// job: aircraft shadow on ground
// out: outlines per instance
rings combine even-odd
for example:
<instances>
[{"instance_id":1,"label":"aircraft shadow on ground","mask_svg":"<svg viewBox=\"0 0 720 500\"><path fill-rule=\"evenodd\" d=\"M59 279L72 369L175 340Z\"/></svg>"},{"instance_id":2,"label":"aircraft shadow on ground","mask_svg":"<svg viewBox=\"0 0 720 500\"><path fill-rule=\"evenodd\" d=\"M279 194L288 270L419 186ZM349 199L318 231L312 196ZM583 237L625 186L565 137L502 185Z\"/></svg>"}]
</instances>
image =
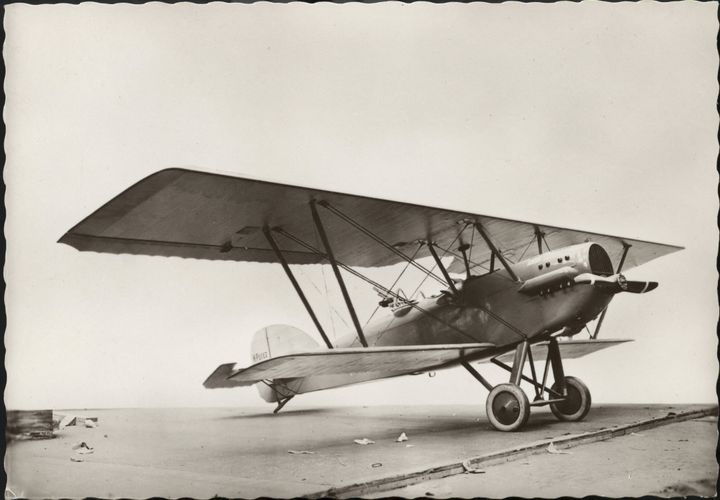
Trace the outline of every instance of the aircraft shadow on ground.
<instances>
[{"instance_id":1,"label":"aircraft shadow on ground","mask_svg":"<svg viewBox=\"0 0 720 500\"><path fill-rule=\"evenodd\" d=\"M401 431L413 435L423 435L460 432L475 437L492 435L498 437L503 434L493 428L481 410L474 414L465 413L455 416L450 413L423 413L390 410L379 412L377 408L370 408L374 413L369 413L365 408L329 407L325 408L314 408L284 409L278 414L273 414L270 408L220 417L216 420L234 422L251 421L269 435L280 433L284 435L288 429L303 428L322 428L325 432L313 432L315 447L332 447L346 444L356 438L368 437L377 441L394 440ZM533 413L523 431L509 434L521 439L525 436L529 440L554 439L573 434L578 434L612 425L612 420L608 421L608 417L616 411L613 406L594 408L583 422L562 422L557 420L551 412L545 409ZM262 444L257 443L256 452L273 453L286 453L287 442L278 447L278 443L272 440ZM360 419L358 425L353 426L339 425L323 426L321 422L339 419L350 419L356 417ZM296 445L304 440L299 438Z\"/></svg>"},{"instance_id":2,"label":"aircraft shadow on ground","mask_svg":"<svg viewBox=\"0 0 720 500\"><path fill-rule=\"evenodd\" d=\"M479 432L497 432L492 427L484 414L451 416L450 414L420 420L416 414L411 416L401 412L395 413L389 412L384 414L367 415L362 413L358 415L369 428L394 427L387 424L395 417L400 421L408 419L407 426L414 432L440 432L472 429ZM236 421L249 420L266 420L270 423L285 423L295 425L301 425L303 420L326 417L334 417L349 418L353 410L333 408L305 408L303 409L286 409L274 415L270 409L219 417L218 420L232 420ZM558 431L573 430L574 424L565 422L559 422L549 411L531 415L526 427L526 431L547 429L548 435L559 436Z\"/></svg>"},{"instance_id":3,"label":"aircraft shadow on ground","mask_svg":"<svg viewBox=\"0 0 720 500\"><path fill-rule=\"evenodd\" d=\"M257 412L245 414L243 413L234 415L219 417L218 420L235 420L240 419L244 420L251 419L265 419L269 418L276 419L282 418L299 417L323 414L329 414L334 413L335 409L331 408L312 408L308 409L293 409L284 410L276 414L272 414L272 410L268 409L267 410L261 409L257 410Z\"/></svg>"}]
</instances>

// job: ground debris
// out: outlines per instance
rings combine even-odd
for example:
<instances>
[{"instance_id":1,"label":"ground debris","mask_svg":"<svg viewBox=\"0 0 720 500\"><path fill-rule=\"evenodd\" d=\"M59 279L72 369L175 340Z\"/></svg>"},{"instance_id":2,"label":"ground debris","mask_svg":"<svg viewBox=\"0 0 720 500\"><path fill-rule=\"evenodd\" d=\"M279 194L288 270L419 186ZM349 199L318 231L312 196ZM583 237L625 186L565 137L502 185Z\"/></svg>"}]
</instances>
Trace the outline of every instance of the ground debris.
<instances>
[{"instance_id":1,"label":"ground debris","mask_svg":"<svg viewBox=\"0 0 720 500\"><path fill-rule=\"evenodd\" d=\"M403 442L408 440L409 439L406 434L405 432L402 432L398 438L397 437L396 442Z\"/></svg>"},{"instance_id":2,"label":"ground debris","mask_svg":"<svg viewBox=\"0 0 720 500\"><path fill-rule=\"evenodd\" d=\"M452 496L452 490L448 487L439 487L439 488L428 491L425 494L425 496L432 497L448 498Z\"/></svg>"},{"instance_id":3,"label":"ground debris","mask_svg":"<svg viewBox=\"0 0 720 500\"><path fill-rule=\"evenodd\" d=\"M61 430L70 425L75 425L75 417L71 415L64 415L58 423L58 429Z\"/></svg>"},{"instance_id":4,"label":"ground debris","mask_svg":"<svg viewBox=\"0 0 720 500\"><path fill-rule=\"evenodd\" d=\"M70 426L84 426L88 428L96 428L99 424L99 418L80 415L64 414L57 413L53 415L53 424L60 430Z\"/></svg>"},{"instance_id":5,"label":"ground debris","mask_svg":"<svg viewBox=\"0 0 720 500\"><path fill-rule=\"evenodd\" d=\"M72 448L76 453L81 454L90 454L94 453L94 448L89 446L86 442L82 442L72 445Z\"/></svg>"},{"instance_id":6,"label":"ground debris","mask_svg":"<svg viewBox=\"0 0 720 500\"><path fill-rule=\"evenodd\" d=\"M553 442L552 441L546 449L548 453L555 454L572 454L572 453L568 451L562 450L556 448Z\"/></svg>"},{"instance_id":7,"label":"ground debris","mask_svg":"<svg viewBox=\"0 0 720 500\"><path fill-rule=\"evenodd\" d=\"M462 462L462 465L464 469L464 473L466 474L471 473L480 474L485 473L485 471L476 467L475 467L471 464L469 460L467 460Z\"/></svg>"},{"instance_id":8,"label":"ground debris","mask_svg":"<svg viewBox=\"0 0 720 500\"><path fill-rule=\"evenodd\" d=\"M288 450L288 453L291 454L313 454L316 452L305 450Z\"/></svg>"},{"instance_id":9,"label":"ground debris","mask_svg":"<svg viewBox=\"0 0 720 500\"><path fill-rule=\"evenodd\" d=\"M379 462L371 464L371 467L374 468L378 468L383 466L383 464Z\"/></svg>"},{"instance_id":10,"label":"ground debris","mask_svg":"<svg viewBox=\"0 0 720 500\"><path fill-rule=\"evenodd\" d=\"M356 444L363 445L375 444L375 441L371 440L367 438L363 438L361 439L355 439L353 440Z\"/></svg>"},{"instance_id":11,"label":"ground debris","mask_svg":"<svg viewBox=\"0 0 720 500\"><path fill-rule=\"evenodd\" d=\"M84 459L79 457L70 457L70 460L73 462L84 462Z\"/></svg>"}]
</instances>

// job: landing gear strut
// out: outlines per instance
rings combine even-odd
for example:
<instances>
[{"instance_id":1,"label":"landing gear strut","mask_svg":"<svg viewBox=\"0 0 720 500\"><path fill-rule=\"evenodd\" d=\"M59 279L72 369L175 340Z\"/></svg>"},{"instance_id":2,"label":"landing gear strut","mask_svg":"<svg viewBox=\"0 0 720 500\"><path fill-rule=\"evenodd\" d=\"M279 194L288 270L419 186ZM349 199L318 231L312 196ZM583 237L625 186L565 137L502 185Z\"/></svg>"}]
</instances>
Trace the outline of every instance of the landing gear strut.
<instances>
[{"instance_id":1,"label":"landing gear strut","mask_svg":"<svg viewBox=\"0 0 720 500\"><path fill-rule=\"evenodd\" d=\"M486 403L487 418L495 429L506 432L521 430L528 420L531 406L549 405L553 414L561 421L580 421L587 415L591 405L591 398L589 390L578 378L565 376L557 340L551 337L547 346L548 352L542 381L538 382L529 342L523 342L516 347L512 368L496 359L490 360L495 364L510 372L510 381L493 387L468 363L464 362L463 366L490 391ZM521 380L533 384L535 396L531 403L520 386ZM547 386L548 367L552 367L555 381L551 388ZM529 360L532 378L522 375L526 360Z\"/></svg>"}]
</instances>

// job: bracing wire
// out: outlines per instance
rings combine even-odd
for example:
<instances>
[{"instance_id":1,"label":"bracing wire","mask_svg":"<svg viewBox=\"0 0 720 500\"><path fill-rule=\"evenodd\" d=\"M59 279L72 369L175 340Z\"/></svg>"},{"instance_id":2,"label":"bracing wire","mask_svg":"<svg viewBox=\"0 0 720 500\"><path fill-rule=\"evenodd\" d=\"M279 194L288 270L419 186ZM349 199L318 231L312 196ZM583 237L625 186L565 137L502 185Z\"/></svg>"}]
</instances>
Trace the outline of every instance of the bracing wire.
<instances>
[{"instance_id":1,"label":"bracing wire","mask_svg":"<svg viewBox=\"0 0 720 500\"><path fill-rule=\"evenodd\" d=\"M422 284L429 275L427 275L423 281L413 293L407 303L411 307L423 313L427 316L435 320L466 337L473 340L477 340L473 336L440 318L418 305L412 298L415 295ZM371 285L397 298L401 298L398 295L371 279L348 266L336 260L338 265L347 271ZM479 308L520 336L524 339L527 339L527 335L495 313L484 307L478 305ZM315 248L292 235L284 231L280 231L280 233L313 252L319 255L326 256ZM455 243L467 226L467 224L458 234L450 245L451 246Z\"/></svg>"},{"instance_id":2,"label":"bracing wire","mask_svg":"<svg viewBox=\"0 0 720 500\"><path fill-rule=\"evenodd\" d=\"M454 252L452 252L449 248L447 249L444 248L439 245L434 245L441 250L443 251L443 256L445 256L445 254L452 256L458 259L463 259L463 257ZM487 269L483 264L483 263L476 262L471 260L469 256L468 257L468 261L470 265L471 263L471 267L480 267L487 270Z\"/></svg>"},{"instance_id":3,"label":"bracing wire","mask_svg":"<svg viewBox=\"0 0 720 500\"><path fill-rule=\"evenodd\" d=\"M392 291L395 286L399 281L410 265L410 262L408 261L405 266L389 288L388 289ZM377 305L370 316L367 320L365 324L366 326L370 322L379 309L380 305ZM410 259L414 260L422 246L419 242L417 247Z\"/></svg>"},{"instance_id":4,"label":"bracing wire","mask_svg":"<svg viewBox=\"0 0 720 500\"><path fill-rule=\"evenodd\" d=\"M332 306L327 299L328 293L327 284L325 287L326 291L325 295L316 284L311 277L306 274L302 269L302 267L298 267L299 275L303 277L315 290L321 297L325 296L327 302L328 302L330 318L331 322L333 322L332 313L339 319L347 326L349 326L342 316L338 313L336 308L332 307ZM321 264L321 270L324 278L324 272ZM334 335L337 332L333 331ZM333 324L333 328L335 328L334 323Z\"/></svg>"},{"instance_id":5,"label":"bracing wire","mask_svg":"<svg viewBox=\"0 0 720 500\"><path fill-rule=\"evenodd\" d=\"M337 340L337 335L336 331L335 322L333 318L333 308L330 302L329 297L329 292L326 277L324 271L324 267L321 263L320 268L322 277L325 290L325 300L328 306L328 313L331 324L332 331L333 335L333 340Z\"/></svg>"},{"instance_id":6,"label":"bracing wire","mask_svg":"<svg viewBox=\"0 0 720 500\"><path fill-rule=\"evenodd\" d=\"M476 230L474 225L472 225L471 236L470 247L468 255L468 260L471 264L472 262L472 253L474 246L474 238L475 230Z\"/></svg>"},{"instance_id":7,"label":"bracing wire","mask_svg":"<svg viewBox=\"0 0 720 500\"><path fill-rule=\"evenodd\" d=\"M328 313L333 333L334 340L337 340L337 333L334 319L333 318L333 313L345 326L349 328L347 321L339 313L335 307L333 307L329 299L329 292L327 284L327 280L324 272L325 266L320 263L320 268L323 279L325 290L325 301L328 305ZM316 245L318 245L319 234L318 233L317 227L313 227L313 231ZM322 297L322 292L316 288L312 280L311 283Z\"/></svg>"},{"instance_id":8,"label":"bracing wire","mask_svg":"<svg viewBox=\"0 0 720 500\"><path fill-rule=\"evenodd\" d=\"M439 259L441 259L449 252L449 248L451 248L460 237L469 224L467 222L458 233L454 239L450 244L447 249L443 249L440 247L443 252ZM410 296L411 301L415 297L417 293L429 276L427 273L423 279ZM434 271L437 266L436 262L431 269L430 272ZM428 244L432 244L430 241Z\"/></svg>"},{"instance_id":9,"label":"bracing wire","mask_svg":"<svg viewBox=\"0 0 720 500\"><path fill-rule=\"evenodd\" d=\"M523 257L532 244L536 241L536 239L533 235L533 237L523 251L518 260L521 261Z\"/></svg>"},{"instance_id":10,"label":"bracing wire","mask_svg":"<svg viewBox=\"0 0 720 500\"><path fill-rule=\"evenodd\" d=\"M552 251L547 242L546 237L545 239L545 235L543 232L542 239L544 241L546 248L547 246L548 251Z\"/></svg>"}]
</instances>

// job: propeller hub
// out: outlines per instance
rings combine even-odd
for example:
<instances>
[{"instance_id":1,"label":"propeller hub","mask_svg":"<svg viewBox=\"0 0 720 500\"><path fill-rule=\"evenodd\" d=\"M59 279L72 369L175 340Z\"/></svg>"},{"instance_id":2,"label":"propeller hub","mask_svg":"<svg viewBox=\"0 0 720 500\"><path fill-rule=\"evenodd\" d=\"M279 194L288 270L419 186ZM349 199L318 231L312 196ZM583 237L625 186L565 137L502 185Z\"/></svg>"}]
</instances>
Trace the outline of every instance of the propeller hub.
<instances>
[{"instance_id":1,"label":"propeller hub","mask_svg":"<svg viewBox=\"0 0 720 500\"><path fill-rule=\"evenodd\" d=\"M627 291L628 287L627 280L624 275L618 273L617 282L622 291Z\"/></svg>"}]
</instances>

